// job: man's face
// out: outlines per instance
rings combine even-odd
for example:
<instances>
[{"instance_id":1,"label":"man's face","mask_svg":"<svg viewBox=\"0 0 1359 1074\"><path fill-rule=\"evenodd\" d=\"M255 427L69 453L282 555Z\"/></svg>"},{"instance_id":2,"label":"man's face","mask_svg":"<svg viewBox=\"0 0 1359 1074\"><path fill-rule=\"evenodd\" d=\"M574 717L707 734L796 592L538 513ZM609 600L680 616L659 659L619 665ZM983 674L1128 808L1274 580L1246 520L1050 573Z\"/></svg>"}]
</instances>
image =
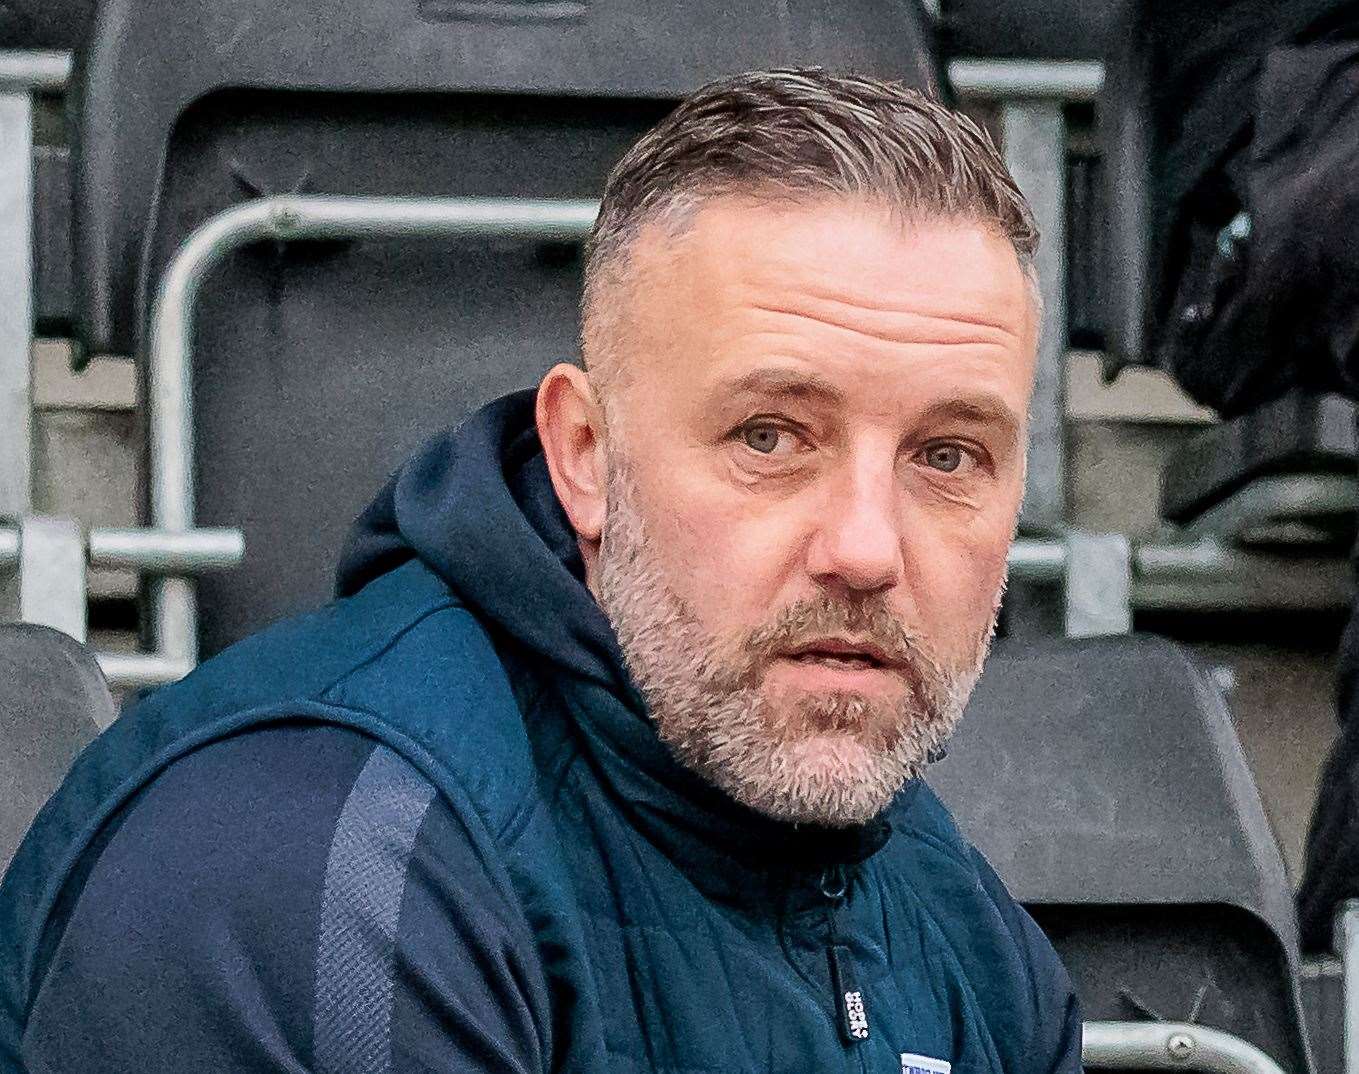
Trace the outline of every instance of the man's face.
<instances>
[{"instance_id":1,"label":"man's face","mask_svg":"<svg viewBox=\"0 0 1359 1074\"><path fill-rule=\"evenodd\" d=\"M970 222L931 220L906 225L874 205L843 201L775 207L725 199L708 204L678 241L654 228L634 244L622 383L608 401L608 508L591 580L661 734L680 758L743 803L782 819L840 825L861 822L878 813L952 729L970 692L992 631L1023 486L1025 418L1033 377L1036 326L1018 261L1006 240Z\"/></svg>"}]
</instances>

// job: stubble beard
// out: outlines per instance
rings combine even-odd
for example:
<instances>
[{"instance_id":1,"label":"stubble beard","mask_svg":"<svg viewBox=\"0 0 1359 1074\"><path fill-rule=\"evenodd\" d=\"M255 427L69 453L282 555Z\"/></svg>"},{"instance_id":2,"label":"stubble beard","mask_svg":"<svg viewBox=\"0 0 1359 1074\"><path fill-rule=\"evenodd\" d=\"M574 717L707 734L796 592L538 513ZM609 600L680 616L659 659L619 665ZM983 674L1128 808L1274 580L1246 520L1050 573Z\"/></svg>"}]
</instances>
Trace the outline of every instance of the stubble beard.
<instances>
[{"instance_id":1,"label":"stubble beard","mask_svg":"<svg viewBox=\"0 0 1359 1074\"><path fill-rule=\"evenodd\" d=\"M954 731L978 677L993 635L1001 595L997 592L993 614L961 657L950 665L932 655L923 641L901 627L882 596L868 596L852 603L827 596L795 603L743 638L729 643L712 634L668 581L665 568L653 551L631 473L613 450L608 461L608 508L600 545L597 596L616 633L629 672L645 700L658 734L680 762L739 802L776 820L841 827L863 824L881 813L905 784L922 773L930 759ZM832 635L873 641L903 665L907 688L899 701L848 692L801 693L777 697L762 689L763 673L775 655L794 644Z\"/></svg>"}]
</instances>

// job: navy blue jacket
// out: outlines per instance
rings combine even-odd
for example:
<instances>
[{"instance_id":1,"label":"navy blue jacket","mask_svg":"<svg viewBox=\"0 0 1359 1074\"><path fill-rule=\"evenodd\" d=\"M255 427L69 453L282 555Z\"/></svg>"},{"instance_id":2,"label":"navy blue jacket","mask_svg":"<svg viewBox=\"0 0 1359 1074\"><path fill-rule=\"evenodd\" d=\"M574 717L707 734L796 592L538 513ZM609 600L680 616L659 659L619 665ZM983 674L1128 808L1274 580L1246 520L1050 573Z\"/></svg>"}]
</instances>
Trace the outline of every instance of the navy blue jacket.
<instances>
[{"instance_id":1,"label":"navy blue jacket","mask_svg":"<svg viewBox=\"0 0 1359 1074\"><path fill-rule=\"evenodd\" d=\"M0 1065L32 1071L461 1072L817 1072L1072 1074L1079 1070L1080 1024L1072 989L1050 946L923 783L909 784L879 821L849 831L790 826L745 810L676 763L654 734L606 619L585 588L576 543L550 487L533 428L530 392L496 402L409 462L360 521L342 563L339 601L242 642L124 716L84 754L36 823L0 888Z\"/></svg>"}]
</instances>

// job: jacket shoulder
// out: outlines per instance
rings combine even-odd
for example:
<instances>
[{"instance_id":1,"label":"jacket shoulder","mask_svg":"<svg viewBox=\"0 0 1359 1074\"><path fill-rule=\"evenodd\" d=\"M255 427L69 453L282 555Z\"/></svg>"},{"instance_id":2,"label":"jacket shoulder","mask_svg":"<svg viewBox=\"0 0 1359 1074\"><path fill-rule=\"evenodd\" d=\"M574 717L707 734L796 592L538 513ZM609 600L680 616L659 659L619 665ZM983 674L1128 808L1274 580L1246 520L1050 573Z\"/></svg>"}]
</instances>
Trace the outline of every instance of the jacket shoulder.
<instances>
[{"instance_id":1,"label":"jacket shoulder","mask_svg":"<svg viewBox=\"0 0 1359 1074\"><path fill-rule=\"evenodd\" d=\"M159 713L191 709L199 722L223 711L259 709L289 698L315 698L358 669L380 659L400 639L442 613L468 614L439 578L415 561L379 578L354 595L333 602L319 609L286 619L236 643L199 665L190 675L176 683L156 690L128 712L143 720L155 720Z\"/></svg>"},{"instance_id":2,"label":"jacket shoulder","mask_svg":"<svg viewBox=\"0 0 1359 1074\"><path fill-rule=\"evenodd\" d=\"M158 691L118 722L137 734L136 754L147 754L146 737L183 743L285 719L345 725L393 747L451 797L453 784L477 803L497 835L512 827L534 784L525 727L500 658L480 622L432 572L415 560L379 578L354 595L245 639L207 662L180 683Z\"/></svg>"},{"instance_id":3,"label":"jacket shoulder","mask_svg":"<svg viewBox=\"0 0 1359 1074\"><path fill-rule=\"evenodd\" d=\"M454 809L469 817L490 842L516 834L538 810L527 733L494 647L474 617L433 573L414 561L378 579L356 595L253 636L212 659L181 682L158 690L121 717L78 758L59 790L37 816L0 886L0 936L7 954L0 977L0 1057L11 1044L9 1030L20 1021L45 956L40 947L59 900L105 826L136 793L180 760L216 741L280 723L332 724L356 731L387 746L422 774Z\"/></svg>"},{"instance_id":4,"label":"jacket shoulder","mask_svg":"<svg viewBox=\"0 0 1359 1074\"><path fill-rule=\"evenodd\" d=\"M478 1026L491 1027L501 1052L494 1069L537 1069L546 1044L546 1000L530 930L467 819L449 809L422 775L386 747L348 730L318 725L275 725L211 744L168 768L113 819L44 974L24 1036L25 1060L33 1070L283 1069L295 1056L321 1069L368 1061L371 1044L424 1056L446 1069L479 1069L463 1048ZM273 1027L269 1032L242 1035L244 1025ZM463 1011L470 1024L448 1024ZM390 946L366 938L388 935Z\"/></svg>"}]
</instances>

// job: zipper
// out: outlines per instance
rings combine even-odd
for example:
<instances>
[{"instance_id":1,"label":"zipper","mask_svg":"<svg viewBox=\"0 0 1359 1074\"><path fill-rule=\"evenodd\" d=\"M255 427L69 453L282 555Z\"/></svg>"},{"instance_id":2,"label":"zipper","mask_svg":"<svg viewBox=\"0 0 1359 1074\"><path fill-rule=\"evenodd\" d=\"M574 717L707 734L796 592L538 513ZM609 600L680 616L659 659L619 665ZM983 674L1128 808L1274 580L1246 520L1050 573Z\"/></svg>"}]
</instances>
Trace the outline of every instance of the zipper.
<instances>
[{"instance_id":1,"label":"zipper","mask_svg":"<svg viewBox=\"0 0 1359 1074\"><path fill-rule=\"evenodd\" d=\"M849 947L841 942L838 927L839 908L847 892L848 880L843 866L836 865L824 869L821 876L821 894L827 901L828 946L827 950L832 986L835 992L835 1007L842 1037L847 1045L859 1044L869 1038L870 1032L867 1007L863 992L858 983L857 971Z\"/></svg>"}]
</instances>

